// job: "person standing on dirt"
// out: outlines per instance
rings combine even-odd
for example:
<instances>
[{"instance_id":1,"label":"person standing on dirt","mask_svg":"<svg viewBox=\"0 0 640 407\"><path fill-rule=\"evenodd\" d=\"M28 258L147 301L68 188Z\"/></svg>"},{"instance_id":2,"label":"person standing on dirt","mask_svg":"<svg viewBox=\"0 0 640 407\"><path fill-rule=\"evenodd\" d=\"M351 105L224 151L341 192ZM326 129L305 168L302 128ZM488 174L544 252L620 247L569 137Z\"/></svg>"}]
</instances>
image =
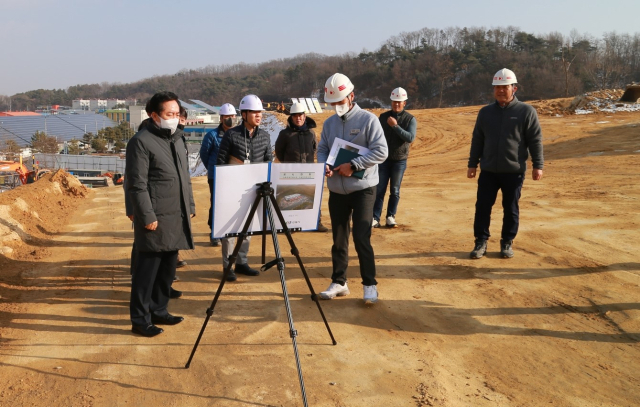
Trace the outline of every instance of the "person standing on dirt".
<instances>
[{"instance_id":1,"label":"person standing on dirt","mask_svg":"<svg viewBox=\"0 0 640 407\"><path fill-rule=\"evenodd\" d=\"M134 238L138 257L132 279L130 314L133 332L148 337L156 336L164 331L155 324L175 325L183 321L183 317L170 315L167 309L171 286L175 274L178 250L194 249L190 219L196 214L187 159L186 143L182 131L177 128L179 121L179 104L177 95L170 92L158 92L150 100L146 108L151 114L147 125L132 138L127 145L126 164L127 189L133 210Z\"/></svg>"},{"instance_id":2,"label":"person standing on dirt","mask_svg":"<svg viewBox=\"0 0 640 407\"><path fill-rule=\"evenodd\" d=\"M542 133L535 108L519 101L515 95L517 88L517 78L511 70L505 68L500 70L494 75L492 84L495 102L480 109L473 132L467 171L467 178L475 178L478 164L482 170L478 178L478 185L474 227L475 245L469 256L474 260L483 257L487 250L487 242L490 236L489 230L492 210L498 191L502 190L502 204L504 213L500 245L500 255L504 258L513 258L512 245L518 231L519 223L519 201L526 170L526 162L530 152L533 164L532 177L534 181L542 179L543 171L543 156Z\"/></svg>"},{"instance_id":3,"label":"person standing on dirt","mask_svg":"<svg viewBox=\"0 0 640 407\"><path fill-rule=\"evenodd\" d=\"M177 128L183 132L187 122L188 114L187 110L180 104L180 112L179 123ZM187 263L181 256L180 252L178 252L176 268L181 268L187 265ZM180 297L183 293L179 292L174 293L175 290L172 288L171 298L176 298L177 293L180 293ZM180 281L176 274L173 281ZM187 164L188 162L188 149L187 151Z\"/></svg>"},{"instance_id":4,"label":"person standing on dirt","mask_svg":"<svg viewBox=\"0 0 640 407\"><path fill-rule=\"evenodd\" d=\"M255 95L247 95L241 99L239 107L242 118L241 124L226 131L219 147L217 161L217 165L234 164L247 164L273 161L272 147L269 133L259 127L264 109L261 100ZM250 243L250 235L241 244L234 270L230 270L227 276L227 281L233 281L237 279L236 273L251 276L259 276L259 271L250 267L247 259ZM222 251L223 267L226 268L229 262L229 257L233 252L236 242L236 238L223 238L222 243Z\"/></svg>"},{"instance_id":5,"label":"person standing on dirt","mask_svg":"<svg viewBox=\"0 0 640 407\"><path fill-rule=\"evenodd\" d=\"M217 165L217 159L219 147L226 131L230 129L233 125L233 121L236 116L236 111L233 105L226 103L221 106L219 113L220 119L220 123L218 127L206 133L203 139L200 150L200 157L203 164L206 168L208 173L208 182L211 200L210 198L211 203L209 211L208 224L211 230L212 224L213 197L214 175L214 166ZM216 247L220 245L220 239L210 237L210 245Z\"/></svg>"},{"instance_id":6,"label":"person standing on dirt","mask_svg":"<svg viewBox=\"0 0 640 407\"><path fill-rule=\"evenodd\" d=\"M387 186L390 182L390 190L386 214L386 227L398 227L395 218L400 197L400 187L406 167L410 146L416 137L417 121L412 115L405 111L407 96L405 89L398 87L392 91L390 97L392 107L390 111L381 114L379 119L384 132L389 151L387 159L378 166L379 178L379 183L377 187L376 200L374 205L372 226L376 228L380 227L380 220Z\"/></svg>"},{"instance_id":7,"label":"person standing on dirt","mask_svg":"<svg viewBox=\"0 0 640 407\"><path fill-rule=\"evenodd\" d=\"M287 123L287 127L280 132L275 143L275 154L278 160L282 163L314 163L317 146L316 136L313 130L316 126L316 122L305 114L305 108L302 103L297 102L292 105L290 109L290 114ZM317 232L328 232L328 228L322 225L321 220L319 220Z\"/></svg>"},{"instance_id":8,"label":"person standing on dirt","mask_svg":"<svg viewBox=\"0 0 640 407\"><path fill-rule=\"evenodd\" d=\"M388 150L383 130L377 117L371 113L361 109L354 101L354 86L348 77L339 72L328 78L325 84L325 101L335 107L336 114L328 118L324 124L318 149L318 162L326 162L335 139L342 139L367 148L369 152L346 163L333 167L326 165L325 172L330 193L328 202L333 236L332 257L333 268L332 281L327 289L320 293L320 298L325 299L348 295L347 276L350 223L353 222L353 240L359 260L365 303L370 304L375 303L378 298L374 252L370 240L372 231L371 224L378 180L378 166L387 158ZM364 170L362 179L352 176L354 172Z\"/></svg>"}]
</instances>

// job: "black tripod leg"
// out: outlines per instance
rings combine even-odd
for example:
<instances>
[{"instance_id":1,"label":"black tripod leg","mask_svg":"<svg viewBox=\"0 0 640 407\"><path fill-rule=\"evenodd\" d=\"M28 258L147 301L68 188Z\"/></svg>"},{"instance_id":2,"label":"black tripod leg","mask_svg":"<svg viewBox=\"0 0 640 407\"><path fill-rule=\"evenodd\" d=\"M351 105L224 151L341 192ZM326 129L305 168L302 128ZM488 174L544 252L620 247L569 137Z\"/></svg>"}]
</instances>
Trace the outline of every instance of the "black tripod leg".
<instances>
[{"instance_id":1,"label":"black tripod leg","mask_svg":"<svg viewBox=\"0 0 640 407\"><path fill-rule=\"evenodd\" d=\"M317 307L332 341L333 346L337 344L320 304L318 295L316 294L312 285L297 248L293 240L290 229L288 227L273 195L271 195L272 206L273 206L282 226L291 248L291 252L296 258L312 296L312 300L316 303Z\"/></svg>"},{"instance_id":2,"label":"black tripod leg","mask_svg":"<svg viewBox=\"0 0 640 407\"><path fill-rule=\"evenodd\" d=\"M222 279L210 306L206 311L207 315L197 339L195 343L187 363L186 363L185 368L189 368L200 341L208 323L208 322L212 315L216 304L224 286L228 275L235 262L241 246L246 236L256 210L261 199L261 196L257 195L249 213L249 215L241 232L237 238L235 247L229 259L228 265L224 268Z\"/></svg>"},{"instance_id":3,"label":"black tripod leg","mask_svg":"<svg viewBox=\"0 0 640 407\"><path fill-rule=\"evenodd\" d=\"M279 273L283 294L289 326L289 330L292 341L302 396L304 406L307 407L307 400L306 393L297 345L297 332L295 329L292 317L284 272L285 267L281 255L277 234L276 225L273 217L272 208L270 205L269 196L273 199L272 188L271 190L271 194L264 197L264 206L266 207L271 227L271 231L276 259L279 259L277 265ZM285 225L283 221L281 219L281 224Z\"/></svg>"}]
</instances>

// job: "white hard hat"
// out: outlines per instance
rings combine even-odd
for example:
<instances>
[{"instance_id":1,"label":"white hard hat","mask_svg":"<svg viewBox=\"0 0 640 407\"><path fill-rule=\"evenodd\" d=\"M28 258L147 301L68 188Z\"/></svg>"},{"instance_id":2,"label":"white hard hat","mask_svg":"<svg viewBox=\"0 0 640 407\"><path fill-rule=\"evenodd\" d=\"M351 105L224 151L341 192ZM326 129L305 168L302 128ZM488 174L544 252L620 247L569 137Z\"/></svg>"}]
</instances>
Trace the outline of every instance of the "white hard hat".
<instances>
[{"instance_id":1,"label":"white hard hat","mask_svg":"<svg viewBox=\"0 0 640 407\"><path fill-rule=\"evenodd\" d=\"M494 74L492 85L503 85L516 84L517 80L514 72L506 68L503 68Z\"/></svg>"},{"instance_id":2,"label":"white hard hat","mask_svg":"<svg viewBox=\"0 0 640 407\"><path fill-rule=\"evenodd\" d=\"M241 101L240 100L239 110L261 111L266 110L263 108L262 101L255 95L251 94L243 97Z\"/></svg>"},{"instance_id":3,"label":"white hard hat","mask_svg":"<svg viewBox=\"0 0 640 407\"><path fill-rule=\"evenodd\" d=\"M328 78L325 84L325 93L324 98L325 102L330 103L339 102L346 98L354 89L354 85L353 85L348 77L340 73L336 73Z\"/></svg>"},{"instance_id":4,"label":"white hard hat","mask_svg":"<svg viewBox=\"0 0 640 407\"><path fill-rule=\"evenodd\" d=\"M305 107L302 103L296 102L297 103L293 103L290 109L290 114L304 113L306 112L306 108Z\"/></svg>"},{"instance_id":5,"label":"white hard hat","mask_svg":"<svg viewBox=\"0 0 640 407\"><path fill-rule=\"evenodd\" d=\"M397 87L399 88L394 89L391 93L390 99L393 101L406 101L407 99L407 94L406 90L401 87Z\"/></svg>"},{"instance_id":6,"label":"white hard hat","mask_svg":"<svg viewBox=\"0 0 640 407\"><path fill-rule=\"evenodd\" d=\"M235 116L237 114L235 109L233 105L229 103L226 103L222 105L219 111L219 115L233 115Z\"/></svg>"}]
</instances>

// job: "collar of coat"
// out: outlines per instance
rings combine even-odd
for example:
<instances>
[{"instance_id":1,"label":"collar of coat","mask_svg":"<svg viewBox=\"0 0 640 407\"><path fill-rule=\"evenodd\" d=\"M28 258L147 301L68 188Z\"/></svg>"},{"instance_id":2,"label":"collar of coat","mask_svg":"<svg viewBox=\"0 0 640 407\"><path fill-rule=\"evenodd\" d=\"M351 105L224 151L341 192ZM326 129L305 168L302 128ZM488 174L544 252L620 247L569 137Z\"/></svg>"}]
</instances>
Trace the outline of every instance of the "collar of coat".
<instances>
[{"instance_id":1,"label":"collar of coat","mask_svg":"<svg viewBox=\"0 0 640 407\"><path fill-rule=\"evenodd\" d=\"M507 109L513 106L519 102L516 96L514 95L512 100L506 105L503 107L497 102L499 101L495 101L495 105L500 108L503 109Z\"/></svg>"},{"instance_id":2,"label":"collar of coat","mask_svg":"<svg viewBox=\"0 0 640 407\"><path fill-rule=\"evenodd\" d=\"M183 131L177 128L175 132L172 136L170 129L164 129L159 127L155 121L151 119L147 122L146 129L156 136L172 141L175 141L183 135Z\"/></svg>"}]
</instances>

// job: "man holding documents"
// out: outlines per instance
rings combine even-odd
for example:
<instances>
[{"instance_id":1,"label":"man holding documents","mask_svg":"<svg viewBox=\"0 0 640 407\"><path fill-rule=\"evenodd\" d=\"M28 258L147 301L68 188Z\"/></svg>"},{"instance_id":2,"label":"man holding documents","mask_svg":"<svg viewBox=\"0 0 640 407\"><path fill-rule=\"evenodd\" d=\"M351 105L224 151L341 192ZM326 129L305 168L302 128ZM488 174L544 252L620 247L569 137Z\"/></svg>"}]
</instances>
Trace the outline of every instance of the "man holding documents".
<instances>
[{"instance_id":1,"label":"man holding documents","mask_svg":"<svg viewBox=\"0 0 640 407\"><path fill-rule=\"evenodd\" d=\"M388 150L383 130L377 117L371 113L364 111L354 101L354 87L349 78L337 72L329 78L325 85L325 101L335 107L336 115L331 116L324 124L317 153L318 162L326 162L327 185L330 191L329 206L333 235L332 258L333 266L332 281L327 289L319 294L322 299L328 299L349 294L346 273L348 265L348 250L350 230L350 219L353 223L353 239L359 260L365 303L375 303L378 298L374 252L370 242L371 232L371 224L378 180L378 165L387 158ZM345 162L339 161L345 157L351 158Z\"/></svg>"}]
</instances>

